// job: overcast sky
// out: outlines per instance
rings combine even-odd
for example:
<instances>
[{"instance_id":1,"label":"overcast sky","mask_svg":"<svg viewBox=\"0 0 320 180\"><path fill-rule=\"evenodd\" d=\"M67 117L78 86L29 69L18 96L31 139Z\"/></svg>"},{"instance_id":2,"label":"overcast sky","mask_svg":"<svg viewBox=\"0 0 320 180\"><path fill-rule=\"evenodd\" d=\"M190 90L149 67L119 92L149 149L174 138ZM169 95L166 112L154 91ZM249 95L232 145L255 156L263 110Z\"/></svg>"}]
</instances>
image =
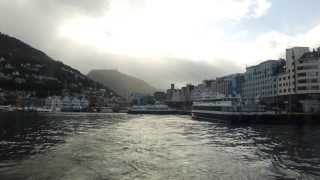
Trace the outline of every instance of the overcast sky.
<instances>
[{"instance_id":1,"label":"overcast sky","mask_svg":"<svg viewBox=\"0 0 320 180\"><path fill-rule=\"evenodd\" d=\"M195 0L38 0L0 0L0 31L20 39L43 51L52 57L76 68L86 73L91 69L116 69L143 79L159 88L163 88L173 82L180 84L191 82L193 83L205 78L210 78L234 72L243 72L246 66L255 64L268 59L277 59L283 56L286 48L294 46L302 46L317 47L320 43L320 0Z\"/></svg>"}]
</instances>

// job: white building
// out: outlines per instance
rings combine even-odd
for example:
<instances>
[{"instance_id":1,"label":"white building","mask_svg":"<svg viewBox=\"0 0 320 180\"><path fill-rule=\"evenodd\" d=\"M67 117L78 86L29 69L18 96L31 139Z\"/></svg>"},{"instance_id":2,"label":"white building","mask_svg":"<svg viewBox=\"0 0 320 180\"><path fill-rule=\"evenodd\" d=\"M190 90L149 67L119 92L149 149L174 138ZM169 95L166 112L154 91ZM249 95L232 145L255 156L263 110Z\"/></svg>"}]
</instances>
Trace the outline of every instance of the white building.
<instances>
[{"instance_id":1,"label":"white building","mask_svg":"<svg viewBox=\"0 0 320 180\"><path fill-rule=\"evenodd\" d=\"M299 94L319 94L320 92L320 49L317 50L319 51L308 52L306 53L300 58L296 61L296 74L295 72L296 78L296 82L295 80L296 86L296 93Z\"/></svg>"},{"instance_id":2,"label":"white building","mask_svg":"<svg viewBox=\"0 0 320 180\"><path fill-rule=\"evenodd\" d=\"M80 99L76 97L72 97L71 103L71 107L72 111L81 111L82 107L81 108L81 103Z\"/></svg>"},{"instance_id":3,"label":"white building","mask_svg":"<svg viewBox=\"0 0 320 180\"><path fill-rule=\"evenodd\" d=\"M295 47L286 50L286 60L284 65L278 61L267 61L255 66L247 68L247 72L245 74L245 81L244 94L245 98L250 98L254 97L257 99L268 97L275 97L277 105L281 104L289 111L298 111L302 110L305 112L319 112L320 110L319 106L320 98L320 48L311 52L308 47Z\"/></svg>"},{"instance_id":4,"label":"white building","mask_svg":"<svg viewBox=\"0 0 320 180\"><path fill-rule=\"evenodd\" d=\"M277 81L279 73L280 72L282 71L284 64L284 60L269 60L261 63L255 66L247 67L245 72L244 75L245 81L244 79L243 95L245 99L249 100L253 100L263 98L271 98L276 96L277 94Z\"/></svg>"},{"instance_id":5,"label":"white building","mask_svg":"<svg viewBox=\"0 0 320 180\"><path fill-rule=\"evenodd\" d=\"M80 101L81 109L84 110L82 109L87 109L89 106L89 100L85 97L83 97L85 96L81 97Z\"/></svg>"},{"instance_id":6,"label":"white building","mask_svg":"<svg viewBox=\"0 0 320 180\"><path fill-rule=\"evenodd\" d=\"M302 65L299 60L305 54L310 52L308 47L293 47L295 48L287 49L286 52L286 60L285 71L279 75L278 80L277 78L278 95L283 95L296 94L298 89L297 87L298 79L299 77L297 76L299 71L299 76L301 76L301 67ZM299 67L300 71L299 69L298 71L298 65L301 66Z\"/></svg>"},{"instance_id":7,"label":"white building","mask_svg":"<svg viewBox=\"0 0 320 180\"><path fill-rule=\"evenodd\" d=\"M63 106L62 104L61 97L57 96L49 96L51 97L47 97L45 100L45 105L46 109L48 109L52 111L59 111L57 112L61 111L61 110Z\"/></svg>"},{"instance_id":8,"label":"white building","mask_svg":"<svg viewBox=\"0 0 320 180\"><path fill-rule=\"evenodd\" d=\"M66 96L64 96L62 100L62 109L65 111L71 110L72 108L72 97Z\"/></svg>"},{"instance_id":9,"label":"white building","mask_svg":"<svg viewBox=\"0 0 320 180\"><path fill-rule=\"evenodd\" d=\"M191 99L194 101L205 100L210 99L214 99L218 97L227 96L223 93L227 86L227 84L225 83L217 82L217 80L205 80L205 81L197 86L194 87L191 94Z\"/></svg>"},{"instance_id":10,"label":"white building","mask_svg":"<svg viewBox=\"0 0 320 180\"><path fill-rule=\"evenodd\" d=\"M62 110L65 111L84 111L88 109L89 105L89 100L85 97L83 96L79 98L78 97L68 96L64 96L62 99Z\"/></svg>"}]
</instances>

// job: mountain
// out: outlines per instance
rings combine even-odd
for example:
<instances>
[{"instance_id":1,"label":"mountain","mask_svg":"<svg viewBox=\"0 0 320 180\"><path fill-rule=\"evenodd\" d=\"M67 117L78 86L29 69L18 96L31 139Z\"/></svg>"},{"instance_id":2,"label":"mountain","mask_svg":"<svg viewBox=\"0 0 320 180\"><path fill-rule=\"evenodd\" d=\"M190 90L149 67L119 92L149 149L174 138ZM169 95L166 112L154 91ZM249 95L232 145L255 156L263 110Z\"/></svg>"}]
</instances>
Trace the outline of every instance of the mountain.
<instances>
[{"instance_id":1,"label":"mountain","mask_svg":"<svg viewBox=\"0 0 320 180\"><path fill-rule=\"evenodd\" d=\"M109 87L116 92L123 96L127 96L129 92L130 93L154 94L153 93L158 90L147 83L144 81L139 79L122 73L116 70L92 70L88 73L88 77L98 82L108 86Z\"/></svg>"},{"instance_id":2,"label":"mountain","mask_svg":"<svg viewBox=\"0 0 320 180\"><path fill-rule=\"evenodd\" d=\"M85 75L76 70L71 67L66 65L59 61L55 61L44 53L17 39L4 34L0 33L0 88L7 90L18 90L34 92L39 96L45 96L49 94L60 94L64 91L68 91L72 93L77 93L92 90L105 89L107 93L115 93L103 85L96 82L90 79Z\"/></svg>"}]
</instances>

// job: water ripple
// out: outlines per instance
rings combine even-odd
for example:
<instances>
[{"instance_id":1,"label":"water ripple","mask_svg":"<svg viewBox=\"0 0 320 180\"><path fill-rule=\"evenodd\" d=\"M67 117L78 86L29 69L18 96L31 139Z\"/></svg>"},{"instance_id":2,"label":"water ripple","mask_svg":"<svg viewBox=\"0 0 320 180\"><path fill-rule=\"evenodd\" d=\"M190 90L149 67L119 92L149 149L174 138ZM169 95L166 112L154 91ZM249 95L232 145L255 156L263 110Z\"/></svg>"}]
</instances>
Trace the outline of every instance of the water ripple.
<instances>
[{"instance_id":1,"label":"water ripple","mask_svg":"<svg viewBox=\"0 0 320 180\"><path fill-rule=\"evenodd\" d=\"M224 124L195 121L188 116L149 116L118 114L87 114L65 113L66 114L32 115L5 115L0 122L0 179L320 179L320 147L319 140L320 130L316 127L278 126L231 126Z\"/></svg>"}]
</instances>

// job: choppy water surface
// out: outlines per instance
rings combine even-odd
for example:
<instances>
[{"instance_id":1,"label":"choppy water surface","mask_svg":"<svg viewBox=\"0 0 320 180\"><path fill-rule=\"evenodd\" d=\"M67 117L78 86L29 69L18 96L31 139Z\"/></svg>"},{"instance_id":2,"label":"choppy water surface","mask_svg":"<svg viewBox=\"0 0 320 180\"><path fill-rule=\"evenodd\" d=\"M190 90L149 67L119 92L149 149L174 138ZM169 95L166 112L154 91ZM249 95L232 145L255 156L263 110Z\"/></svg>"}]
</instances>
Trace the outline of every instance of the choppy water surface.
<instances>
[{"instance_id":1,"label":"choppy water surface","mask_svg":"<svg viewBox=\"0 0 320 180\"><path fill-rule=\"evenodd\" d=\"M16 115L0 115L0 179L137 179L320 179L320 128L307 126L303 127L293 126L231 126L223 124L195 121L188 116L168 116L109 114L56 114L36 116L20 114Z\"/></svg>"}]
</instances>

